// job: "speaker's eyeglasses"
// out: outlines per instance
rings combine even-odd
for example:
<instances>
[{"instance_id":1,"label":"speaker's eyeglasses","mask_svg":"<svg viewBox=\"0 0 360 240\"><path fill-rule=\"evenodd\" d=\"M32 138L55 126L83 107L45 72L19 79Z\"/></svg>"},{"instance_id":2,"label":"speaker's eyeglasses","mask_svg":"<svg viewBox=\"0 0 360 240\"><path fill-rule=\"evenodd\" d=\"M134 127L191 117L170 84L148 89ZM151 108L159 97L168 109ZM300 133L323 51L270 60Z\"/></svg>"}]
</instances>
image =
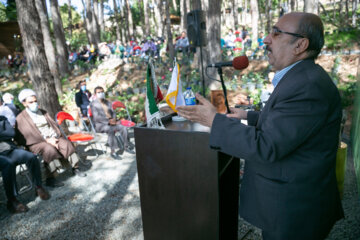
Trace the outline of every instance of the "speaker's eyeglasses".
<instances>
[{"instance_id":1,"label":"speaker's eyeglasses","mask_svg":"<svg viewBox=\"0 0 360 240\"><path fill-rule=\"evenodd\" d=\"M273 27L270 33L273 36L271 37L275 37L281 34L282 33L290 35L296 37L300 38L304 38L306 37L300 34L288 32L283 31L276 27Z\"/></svg>"}]
</instances>

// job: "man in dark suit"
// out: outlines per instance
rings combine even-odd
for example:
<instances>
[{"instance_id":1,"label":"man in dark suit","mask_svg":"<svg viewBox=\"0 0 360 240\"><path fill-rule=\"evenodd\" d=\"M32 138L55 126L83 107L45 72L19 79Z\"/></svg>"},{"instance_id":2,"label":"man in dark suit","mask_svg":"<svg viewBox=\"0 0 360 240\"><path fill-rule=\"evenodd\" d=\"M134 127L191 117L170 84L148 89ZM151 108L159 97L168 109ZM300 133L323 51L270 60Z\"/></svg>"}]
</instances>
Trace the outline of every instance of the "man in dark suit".
<instances>
[{"instance_id":1,"label":"man in dark suit","mask_svg":"<svg viewBox=\"0 0 360 240\"><path fill-rule=\"evenodd\" d=\"M275 88L262 112L249 112L232 108L232 113L225 115L217 114L215 108L201 96L196 96L202 105L177 107L181 116L211 127L210 146L220 151L246 160L240 196L240 215L246 220L263 230L263 238L280 240L313 239L325 239L335 222L344 216L336 183L335 169L341 117L341 105L338 90L326 72L314 62L324 43L322 22L317 15L306 13L290 13L280 18L264 41L267 46L269 61L276 71L273 82ZM248 119L248 126L240 123L238 119Z\"/></svg>"},{"instance_id":2,"label":"man in dark suit","mask_svg":"<svg viewBox=\"0 0 360 240\"><path fill-rule=\"evenodd\" d=\"M87 81L83 80L79 82L79 86L80 90L75 94L75 100L77 107L78 107L81 114L81 117L87 117L87 109L90 103L91 92L86 89L86 82Z\"/></svg>"}]
</instances>

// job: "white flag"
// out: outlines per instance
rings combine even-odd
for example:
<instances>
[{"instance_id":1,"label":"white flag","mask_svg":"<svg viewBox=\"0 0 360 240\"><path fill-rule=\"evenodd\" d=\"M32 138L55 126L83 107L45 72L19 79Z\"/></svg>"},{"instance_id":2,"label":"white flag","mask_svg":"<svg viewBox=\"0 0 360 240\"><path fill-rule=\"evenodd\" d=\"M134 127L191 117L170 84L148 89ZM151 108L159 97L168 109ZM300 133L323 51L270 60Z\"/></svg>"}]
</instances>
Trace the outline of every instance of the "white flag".
<instances>
[{"instance_id":1,"label":"white flag","mask_svg":"<svg viewBox=\"0 0 360 240\"><path fill-rule=\"evenodd\" d=\"M173 111L177 112L176 107L177 106L181 106L185 105L185 102L184 97L182 91L182 86L180 78L180 68L178 63L176 63L176 65L173 70L172 75L171 81L167 92L166 99L167 104L171 107Z\"/></svg>"}]
</instances>

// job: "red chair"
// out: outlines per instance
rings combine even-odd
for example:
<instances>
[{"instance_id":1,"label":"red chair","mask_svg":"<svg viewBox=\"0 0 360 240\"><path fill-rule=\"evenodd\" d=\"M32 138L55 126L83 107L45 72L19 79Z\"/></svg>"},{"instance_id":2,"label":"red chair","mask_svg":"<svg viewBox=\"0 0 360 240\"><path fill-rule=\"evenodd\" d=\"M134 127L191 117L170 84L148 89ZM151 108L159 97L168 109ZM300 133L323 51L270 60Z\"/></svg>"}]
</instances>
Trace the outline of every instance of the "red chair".
<instances>
[{"instance_id":1,"label":"red chair","mask_svg":"<svg viewBox=\"0 0 360 240\"><path fill-rule=\"evenodd\" d=\"M96 154L97 158L99 156L98 154L95 150L91 144L96 143L94 135L87 133L83 133L75 120L69 113L62 111L61 111L56 114L55 118L58 125L63 135L70 141L75 144L89 144L91 148ZM67 135L64 130L62 126L61 126L64 121L67 121L72 122L75 124L75 128L72 128L72 131L71 131L69 127L68 130L75 133ZM87 163L81 160L81 157L80 160L82 163L87 164Z\"/></svg>"},{"instance_id":2,"label":"red chair","mask_svg":"<svg viewBox=\"0 0 360 240\"><path fill-rule=\"evenodd\" d=\"M135 123L131 121L131 118L128 110L125 104L120 101L114 101L112 104L113 111L114 110L116 110L120 108L121 109L125 109L126 112L128 117L128 120L120 120L121 125L126 126L124 127L128 127L130 128L135 126Z\"/></svg>"}]
</instances>

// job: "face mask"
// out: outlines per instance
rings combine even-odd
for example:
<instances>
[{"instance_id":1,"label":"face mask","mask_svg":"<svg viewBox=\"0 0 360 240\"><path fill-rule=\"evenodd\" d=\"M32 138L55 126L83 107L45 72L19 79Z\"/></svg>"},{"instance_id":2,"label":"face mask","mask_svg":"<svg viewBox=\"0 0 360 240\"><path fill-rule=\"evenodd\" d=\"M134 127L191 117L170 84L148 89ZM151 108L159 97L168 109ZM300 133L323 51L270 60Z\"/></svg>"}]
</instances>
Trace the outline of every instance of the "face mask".
<instances>
[{"instance_id":1,"label":"face mask","mask_svg":"<svg viewBox=\"0 0 360 240\"><path fill-rule=\"evenodd\" d=\"M34 112L34 113L38 111L38 104L39 103L35 102L30 104L29 105L28 107L30 111Z\"/></svg>"},{"instance_id":2,"label":"face mask","mask_svg":"<svg viewBox=\"0 0 360 240\"><path fill-rule=\"evenodd\" d=\"M84 92L86 91L86 85L83 85L79 88Z\"/></svg>"},{"instance_id":3,"label":"face mask","mask_svg":"<svg viewBox=\"0 0 360 240\"><path fill-rule=\"evenodd\" d=\"M105 97L105 93L103 92L99 92L98 94L97 92L97 97L100 99L104 99Z\"/></svg>"},{"instance_id":4,"label":"face mask","mask_svg":"<svg viewBox=\"0 0 360 240\"><path fill-rule=\"evenodd\" d=\"M7 100L3 102L6 104L10 104L8 105L13 104L13 100Z\"/></svg>"}]
</instances>

